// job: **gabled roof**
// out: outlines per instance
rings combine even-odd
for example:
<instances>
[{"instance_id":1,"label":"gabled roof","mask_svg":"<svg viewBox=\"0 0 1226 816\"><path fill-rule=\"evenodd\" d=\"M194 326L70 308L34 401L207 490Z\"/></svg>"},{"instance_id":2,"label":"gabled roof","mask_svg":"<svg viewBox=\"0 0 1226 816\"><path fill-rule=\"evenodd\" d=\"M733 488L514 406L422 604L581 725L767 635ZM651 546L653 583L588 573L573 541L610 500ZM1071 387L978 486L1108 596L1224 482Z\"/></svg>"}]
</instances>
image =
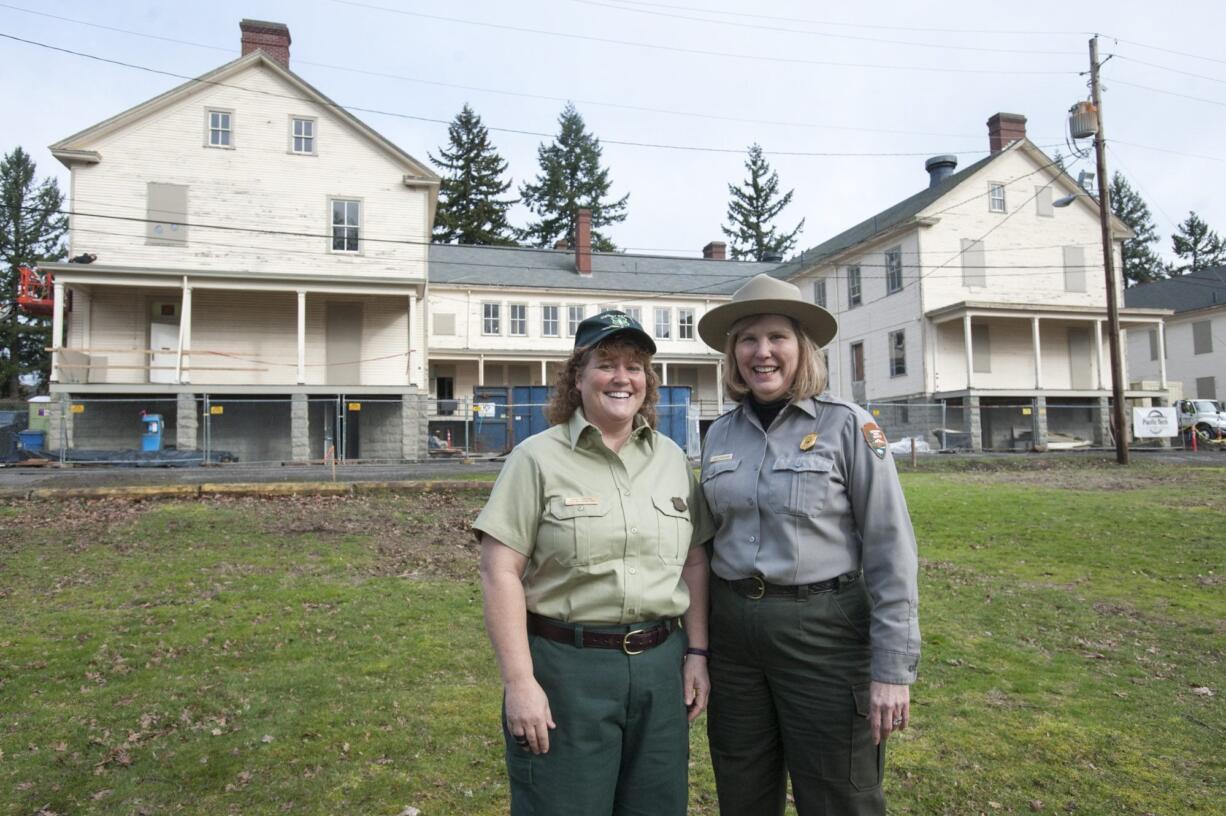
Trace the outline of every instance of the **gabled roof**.
<instances>
[{"instance_id":1,"label":"gabled roof","mask_svg":"<svg viewBox=\"0 0 1226 816\"><path fill-rule=\"evenodd\" d=\"M592 252L592 276L581 276L575 270L575 253L569 250L441 244L430 244L428 280L433 286L439 284L558 290L583 290L654 294L670 294L699 297L706 295L728 296L753 275L773 272L780 264Z\"/></svg>"},{"instance_id":2,"label":"gabled roof","mask_svg":"<svg viewBox=\"0 0 1226 816\"><path fill-rule=\"evenodd\" d=\"M438 185L439 177L432 169L414 158L300 77L258 49L226 64L68 137L50 146L51 153L67 166L81 162L98 162L101 156L89 148L98 138L126 127L143 118L193 95L210 85L226 85L228 80L258 64L268 69L298 90L304 98L329 109L393 160L405 168L408 181L415 181L424 186Z\"/></svg>"},{"instance_id":3,"label":"gabled roof","mask_svg":"<svg viewBox=\"0 0 1226 816\"><path fill-rule=\"evenodd\" d=\"M1226 266L1218 266L1195 273L1164 279L1127 288L1124 293L1125 302L1128 307L1149 307L1173 309L1176 314L1219 306L1226 306Z\"/></svg>"},{"instance_id":4,"label":"gabled roof","mask_svg":"<svg viewBox=\"0 0 1226 816\"><path fill-rule=\"evenodd\" d=\"M929 187L893 205L820 244L803 252L772 274L786 278L796 275L844 252L899 228L921 223L923 212L970 178L1002 157L1016 150L1022 150L1030 155L1041 165L1048 165L1060 183L1072 193L1082 190L1067 173L1054 165L1049 157L1027 139L1022 139L995 153L989 155L952 174L937 185ZM1112 215L1112 227L1117 237L1126 237L1132 234L1127 225ZM1077 198L1097 213L1097 201L1083 194Z\"/></svg>"}]
</instances>

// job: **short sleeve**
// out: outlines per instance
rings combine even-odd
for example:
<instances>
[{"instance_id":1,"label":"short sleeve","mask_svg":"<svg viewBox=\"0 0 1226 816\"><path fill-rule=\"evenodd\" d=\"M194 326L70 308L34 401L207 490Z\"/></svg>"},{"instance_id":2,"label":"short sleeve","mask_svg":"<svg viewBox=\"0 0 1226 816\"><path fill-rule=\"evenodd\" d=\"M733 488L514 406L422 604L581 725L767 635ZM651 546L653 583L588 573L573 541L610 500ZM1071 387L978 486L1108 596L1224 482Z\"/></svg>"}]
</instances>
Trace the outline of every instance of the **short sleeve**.
<instances>
[{"instance_id":1,"label":"short sleeve","mask_svg":"<svg viewBox=\"0 0 1226 816\"><path fill-rule=\"evenodd\" d=\"M522 555L530 557L534 549L543 506L539 464L521 447L514 449L505 462L484 507L473 524L473 533L479 537L483 533L499 541Z\"/></svg>"},{"instance_id":2,"label":"short sleeve","mask_svg":"<svg viewBox=\"0 0 1226 816\"><path fill-rule=\"evenodd\" d=\"M715 528L714 521L698 478L687 466L690 482L690 496L691 518L693 529L693 535L690 546L695 547L704 545L715 536Z\"/></svg>"}]
</instances>

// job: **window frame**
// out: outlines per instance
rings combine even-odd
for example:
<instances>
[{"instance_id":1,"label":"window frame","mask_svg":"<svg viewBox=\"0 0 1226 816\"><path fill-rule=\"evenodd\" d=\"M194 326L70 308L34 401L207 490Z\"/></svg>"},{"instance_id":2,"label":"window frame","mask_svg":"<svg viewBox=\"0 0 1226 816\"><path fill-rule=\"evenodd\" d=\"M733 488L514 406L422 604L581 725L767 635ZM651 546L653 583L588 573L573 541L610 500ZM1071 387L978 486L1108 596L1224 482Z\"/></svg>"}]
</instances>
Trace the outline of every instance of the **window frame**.
<instances>
[{"instance_id":1,"label":"window frame","mask_svg":"<svg viewBox=\"0 0 1226 816\"><path fill-rule=\"evenodd\" d=\"M495 301L482 301L482 336L502 336L501 306L501 302ZM491 330L491 320L493 328Z\"/></svg>"},{"instance_id":2,"label":"window frame","mask_svg":"<svg viewBox=\"0 0 1226 816\"><path fill-rule=\"evenodd\" d=\"M235 114L234 109L218 107L206 107L204 121L204 146L208 148L228 150L235 150ZM214 128L212 118L214 114L227 117L227 126L223 128ZM219 133L224 133L228 138L228 144L213 143L212 138L215 131Z\"/></svg>"},{"instance_id":3,"label":"window frame","mask_svg":"<svg viewBox=\"0 0 1226 816\"><path fill-rule=\"evenodd\" d=\"M561 330L560 304L541 304L541 336L544 338L561 338ZM548 327L551 321L554 331L550 332ZM552 322L549 317L550 311L552 311Z\"/></svg>"},{"instance_id":4,"label":"window frame","mask_svg":"<svg viewBox=\"0 0 1226 816\"><path fill-rule=\"evenodd\" d=\"M904 376L907 374L905 329L900 329L889 333L888 337L889 349L889 365L891 378Z\"/></svg>"},{"instance_id":5,"label":"window frame","mask_svg":"<svg viewBox=\"0 0 1226 816\"><path fill-rule=\"evenodd\" d=\"M672 340L672 307L665 307L657 306L653 308L653 331L652 336L661 340ZM663 315L666 321L663 325L660 320ZM661 334L661 325L665 327Z\"/></svg>"},{"instance_id":6,"label":"window frame","mask_svg":"<svg viewBox=\"0 0 1226 816\"><path fill-rule=\"evenodd\" d=\"M288 151L291 155L308 156L318 156L317 150L318 134L318 117L289 114ZM300 136L294 132L298 122L311 123L311 136ZM296 139L309 139L312 148L308 151L296 149Z\"/></svg>"},{"instance_id":7,"label":"window frame","mask_svg":"<svg viewBox=\"0 0 1226 816\"><path fill-rule=\"evenodd\" d=\"M642 325L642 307L638 305L623 305L622 310L626 315Z\"/></svg>"},{"instance_id":8,"label":"window frame","mask_svg":"<svg viewBox=\"0 0 1226 816\"><path fill-rule=\"evenodd\" d=\"M814 280L814 304L827 309L827 290L826 279L825 277Z\"/></svg>"},{"instance_id":9,"label":"window frame","mask_svg":"<svg viewBox=\"0 0 1226 816\"><path fill-rule=\"evenodd\" d=\"M1000 182L989 182L988 200L989 206L989 212L1001 214L1007 213L1007 208L1006 185Z\"/></svg>"},{"instance_id":10,"label":"window frame","mask_svg":"<svg viewBox=\"0 0 1226 816\"><path fill-rule=\"evenodd\" d=\"M1214 350L1212 319L1207 318L1191 322L1190 327L1192 334L1193 355L1212 354Z\"/></svg>"},{"instance_id":11,"label":"window frame","mask_svg":"<svg viewBox=\"0 0 1226 816\"><path fill-rule=\"evenodd\" d=\"M847 284L848 309L855 308L863 304L861 265L858 264L846 266Z\"/></svg>"},{"instance_id":12,"label":"window frame","mask_svg":"<svg viewBox=\"0 0 1226 816\"><path fill-rule=\"evenodd\" d=\"M363 255L363 245L361 236L364 231L364 220L365 210L363 198L350 196L335 195L327 197L327 215L329 230L327 244L329 253L341 255ZM335 212L334 207L335 203L354 204L357 208L357 225L349 225L347 212L345 218L345 223L339 225L334 221ZM335 248L336 232L338 228L344 230L355 230L354 239L355 249Z\"/></svg>"},{"instance_id":13,"label":"window frame","mask_svg":"<svg viewBox=\"0 0 1226 816\"><path fill-rule=\"evenodd\" d=\"M586 304L567 304L566 337L574 337L577 331L578 326L586 316ZM575 320L575 310L578 310L579 318Z\"/></svg>"},{"instance_id":14,"label":"window frame","mask_svg":"<svg viewBox=\"0 0 1226 816\"><path fill-rule=\"evenodd\" d=\"M864 347L864 341L856 341L849 344L849 354L850 358L849 371L849 376L852 383L863 383L866 379ZM857 372L860 375L858 380L856 377Z\"/></svg>"},{"instance_id":15,"label":"window frame","mask_svg":"<svg viewBox=\"0 0 1226 816\"><path fill-rule=\"evenodd\" d=\"M886 274L886 290L887 296L903 291L903 274L902 251L901 245L890 248L884 252L884 263Z\"/></svg>"},{"instance_id":16,"label":"window frame","mask_svg":"<svg viewBox=\"0 0 1226 816\"><path fill-rule=\"evenodd\" d=\"M524 337L528 336L528 304L524 302L508 302L507 317L508 336ZM522 310L522 315L516 318L516 310ZM521 327L519 331L516 330L517 324Z\"/></svg>"},{"instance_id":17,"label":"window frame","mask_svg":"<svg viewBox=\"0 0 1226 816\"><path fill-rule=\"evenodd\" d=\"M682 340L694 340L696 337L696 310L691 307L678 307L677 312L678 328L677 339Z\"/></svg>"}]
</instances>

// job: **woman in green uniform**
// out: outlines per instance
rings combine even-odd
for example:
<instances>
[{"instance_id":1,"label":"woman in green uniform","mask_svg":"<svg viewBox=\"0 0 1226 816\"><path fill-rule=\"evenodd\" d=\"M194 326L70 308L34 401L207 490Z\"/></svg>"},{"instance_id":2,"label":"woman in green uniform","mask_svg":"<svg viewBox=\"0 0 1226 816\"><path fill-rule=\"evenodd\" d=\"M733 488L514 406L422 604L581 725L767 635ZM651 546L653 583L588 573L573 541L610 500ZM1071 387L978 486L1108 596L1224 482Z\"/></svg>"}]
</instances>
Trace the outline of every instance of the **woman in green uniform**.
<instances>
[{"instance_id":1,"label":"woman in green uniform","mask_svg":"<svg viewBox=\"0 0 1226 816\"><path fill-rule=\"evenodd\" d=\"M656 346L637 322L618 311L607 311L582 321L549 410L552 428L519 443L508 458L473 529L480 538L486 624L504 683L504 732L512 814L681 816L687 808L688 723L705 709L708 696L706 622L708 562L703 546L713 533L706 507L684 453L667 437L654 431L657 381L650 362Z\"/></svg>"},{"instance_id":2,"label":"woman in green uniform","mask_svg":"<svg viewBox=\"0 0 1226 816\"><path fill-rule=\"evenodd\" d=\"M698 327L702 340L725 354L726 392L740 404L713 423L704 442L701 484L717 526L712 556L709 738L721 813L733 816L783 814L788 775L799 816L882 816L886 809L881 786L886 738L909 722L909 684L915 681L919 652L916 545L910 519L884 433L861 407L825 394L827 375L820 349L836 335L836 321L826 310L804 301L794 285L761 274L703 317Z\"/></svg>"}]
</instances>

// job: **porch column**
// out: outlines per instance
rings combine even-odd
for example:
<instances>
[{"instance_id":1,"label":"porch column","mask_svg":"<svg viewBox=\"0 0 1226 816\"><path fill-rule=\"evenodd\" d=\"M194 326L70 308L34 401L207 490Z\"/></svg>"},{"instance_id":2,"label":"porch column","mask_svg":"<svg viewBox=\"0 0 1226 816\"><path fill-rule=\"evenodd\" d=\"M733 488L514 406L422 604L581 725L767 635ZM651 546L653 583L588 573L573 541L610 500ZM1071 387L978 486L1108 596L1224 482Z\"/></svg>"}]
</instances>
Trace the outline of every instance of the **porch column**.
<instances>
[{"instance_id":1,"label":"porch column","mask_svg":"<svg viewBox=\"0 0 1226 816\"><path fill-rule=\"evenodd\" d=\"M1043 389L1042 376L1042 368L1039 317L1032 317L1032 339L1034 356L1035 376L1035 388L1039 390Z\"/></svg>"},{"instance_id":2,"label":"porch column","mask_svg":"<svg viewBox=\"0 0 1226 816\"><path fill-rule=\"evenodd\" d=\"M299 289L297 293L297 384L305 384L306 374L306 342L305 338L306 328L306 290Z\"/></svg>"},{"instance_id":3,"label":"porch column","mask_svg":"<svg viewBox=\"0 0 1226 816\"><path fill-rule=\"evenodd\" d=\"M484 357L482 354L478 359L478 371L477 386L485 386L485 362Z\"/></svg>"},{"instance_id":4,"label":"porch column","mask_svg":"<svg viewBox=\"0 0 1226 816\"><path fill-rule=\"evenodd\" d=\"M964 343L966 372L966 382L968 391L973 387L973 355L971 318L969 314L965 314L963 318Z\"/></svg>"},{"instance_id":5,"label":"porch column","mask_svg":"<svg viewBox=\"0 0 1226 816\"><path fill-rule=\"evenodd\" d=\"M1094 447L1107 447L1111 445L1110 438L1110 428L1111 406L1110 400L1106 397L1101 397L1097 399L1094 411L1094 421L1092 431Z\"/></svg>"},{"instance_id":6,"label":"porch column","mask_svg":"<svg viewBox=\"0 0 1226 816\"><path fill-rule=\"evenodd\" d=\"M418 305L416 292L410 292L409 297L409 309L408 320L409 324L408 353L406 365L410 385L421 385L421 373L420 350L413 341L418 334Z\"/></svg>"},{"instance_id":7,"label":"porch column","mask_svg":"<svg viewBox=\"0 0 1226 816\"><path fill-rule=\"evenodd\" d=\"M55 281L53 285L53 315L51 344L53 348L52 353L50 381L55 382L60 381L60 350L63 346L64 324L64 308L65 288L61 282ZM16 303L12 308L16 309ZM88 338L85 343L88 345Z\"/></svg>"},{"instance_id":8,"label":"porch column","mask_svg":"<svg viewBox=\"0 0 1226 816\"><path fill-rule=\"evenodd\" d=\"M176 433L175 440L176 448L181 451L198 450L199 425L200 415L195 394L179 393L176 399Z\"/></svg>"},{"instance_id":9,"label":"porch column","mask_svg":"<svg viewBox=\"0 0 1226 816\"><path fill-rule=\"evenodd\" d=\"M1102 326L1100 321L1094 321L1094 343L1097 373L1098 390L1106 390L1108 386L1105 383L1103 354L1102 333Z\"/></svg>"},{"instance_id":10,"label":"porch column","mask_svg":"<svg viewBox=\"0 0 1226 816\"><path fill-rule=\"evenodd\" d=\"M661 362L662 376L662 385L666 386L669 384L668 377L668 363L663 361Z\"/></svg>"},{"instance_id":11,"label":"porch column","mask_svg":"<svg viewBox=\"0 0 1226 816\"><path fill-rule=\"evenodd\" d=\"M180 384L190 382L190 362L192 303L192 289L184 277L182 291L178 342L176 360L175 381ZM188 371L185 376L184 372L185 360Z\"/></svg>"},{"instance_id":12,"label":"porch column","mask_svg":"<svg viewBox=\"0 0 1226 816\"><path fill-rule=\"evenodd\" d=\"M723 375L723 361L721 360L716 363L716 388L717 414L722 415L724 411L723 396L724 398Z\"/></svg>"},{"instance_id":13,"label":"porch column","mask_svg":"<svg viewBox=\"0 0 1226 816\"><path fill-rule=\"evenodd\" d=\"M1164 391L1168 389L1167 376L1165 338L1165 323L1164 321L1157 324L1158 354L1160 381L1160 388Z\"/></svg>"},{"instance_id":14,"label":"porch column","mask_svg":"<svg viewBox=\"0 0 1226 816\"><path fill-rule=\"evenodd\" d=\"M541 384L546 386L548 385L547 372L547 360L540 360L540 366Z\"/></svg>"}]
</instances>

